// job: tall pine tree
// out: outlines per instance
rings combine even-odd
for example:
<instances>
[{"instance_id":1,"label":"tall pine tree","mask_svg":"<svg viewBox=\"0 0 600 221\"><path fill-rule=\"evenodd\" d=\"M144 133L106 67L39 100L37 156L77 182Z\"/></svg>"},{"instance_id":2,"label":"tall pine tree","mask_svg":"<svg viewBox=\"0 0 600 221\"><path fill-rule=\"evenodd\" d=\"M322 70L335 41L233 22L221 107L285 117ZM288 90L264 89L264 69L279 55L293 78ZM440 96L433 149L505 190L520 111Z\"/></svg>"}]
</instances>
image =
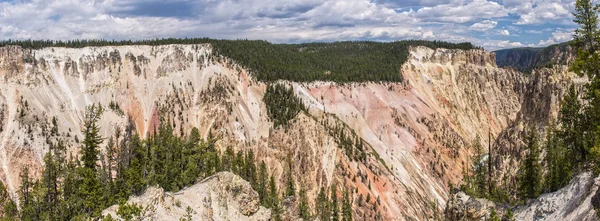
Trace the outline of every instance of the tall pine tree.
<instances>
[{"instance_id":1,"label":"tall pine tree","mask_svg":"<svg viewBox=\"0 0 600 221\"><path fill-rule=\"evenodd\" d=\"M594 133L600 125L600 59L598 52L600 32L598 28L599 23L598 18L598 14L600 7L591 0L577 0L575 4L574 22L580 26L575 31L573 44L578 50L578 54L571 67L572 71L580 75L587 75L590 80L586 87L585 99L587 100L587 104L584 108L584 114L579 116L581 116L580 120L582 127L578 129L583 133L577 138L581 141L574 147L577 151L579 162L585 162L590 149L596 142L595 134L600 134L600 133ZM577 117L576 112L570 112ZM571 145L570 141L565 144Z\"/></svg>"},{"instance_id":2,"label":"tall pine tree","mask_svg":"<svg viewBox=\"0 0 600 221\"><path fill-rule=\"evenodd\" d=\"M84 166L78 169L79 176L83 178L81 185L78 189L78 195L83 201L83 208L88 217L96 217L100 215L100 211L107 204L107 200L104 196L104 191L98 177L96 164L98 160L99 146L103 140L99 133L100 129L97 123L101 116L103 111L101 105L92 105L86 109L83 131L84 139L81 151L81 160Z\"/></svg>"},{"instance_id":3,"label":"tall pine tree","mask_svg":"<svg viewBox=\"0 0 600 221\"><path fill-rule=\"evenodd\" d=\"M521 164L519 171L519 194L522 199L534 198L540 195L541 189L541 185L543 180L542 171L542 167L540 163L540 152L538 135L537 130L532 126L527 133L526 142L526 148L527 152L525 158Z\"/></svg>"}]
</instances>

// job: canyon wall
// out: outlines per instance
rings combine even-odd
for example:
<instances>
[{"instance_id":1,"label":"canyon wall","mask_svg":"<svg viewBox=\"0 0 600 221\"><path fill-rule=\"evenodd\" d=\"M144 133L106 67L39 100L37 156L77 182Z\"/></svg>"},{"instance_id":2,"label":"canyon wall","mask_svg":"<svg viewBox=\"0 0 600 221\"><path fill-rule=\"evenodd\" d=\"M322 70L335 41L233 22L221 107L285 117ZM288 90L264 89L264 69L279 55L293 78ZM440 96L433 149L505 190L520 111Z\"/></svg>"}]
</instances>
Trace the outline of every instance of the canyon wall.
<instances>
[{"instance_id":1,"label":"canyon wall","mask_svg":"<svg viewBox=\"0 0 600 221\"><path fill-rule=\"evenodd\" d=\"M419 220L440 219L449 197L449 186L460 183L473 142L478 134L484 145L501 135L524 116L529 116L523 108L530 98L532 80L516 70L496 67L495 54L481 50L454 50L411 47L408 62L398 65L405 80L401 83L368 82L341 84L333 82L303 83L280 81L290 85L307 106L309 111L299 113L287 128L274 128L262 99L267 85L253 79L244 68L227 58L213 55L211 45L199 45L121 46L75 48L49 48L34 50L13 46L0 47L0 177L15 198L19 184L19 173L24 167L39 176L44 156L50 146L60 141L66 142L73 154L77 154L82 136L82 121L86 106L99 103L105 107L117 104L119 108L106 108L100 123L103 137L113 136L116 130L123 130L131 119L138 133L143 137L153 132L161 113L175 122L175 131L186 133L193 127L197 127L205 138L211 132L222 136L216 145L222 150L230 146L237 150L254 150L257 160L266 162L269 171L275 175L281 190L284 186L287 155L292 156L294 164L293 172L296 183L306 189L311 209L320 188L338 184L352 191L354 217L389 220ZM343 128L367 143L366 160L356 160L346 155L331 131L333 127ZM359 195L371 195L371 200L361 205L355 202Z\"/></svg>"}]
</instances>

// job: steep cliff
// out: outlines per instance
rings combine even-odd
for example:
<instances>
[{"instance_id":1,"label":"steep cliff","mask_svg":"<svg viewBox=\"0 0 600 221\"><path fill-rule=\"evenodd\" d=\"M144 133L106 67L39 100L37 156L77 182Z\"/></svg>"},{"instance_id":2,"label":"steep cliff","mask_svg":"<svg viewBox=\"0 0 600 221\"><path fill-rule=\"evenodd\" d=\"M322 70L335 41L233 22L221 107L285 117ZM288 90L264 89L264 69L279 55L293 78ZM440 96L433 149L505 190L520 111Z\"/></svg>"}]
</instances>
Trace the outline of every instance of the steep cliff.
<instances>
[{"instance_id":1,"label":"steep cliff","mask_svg":"<svg viewBox=\"0 0 600 221\"><path fill-rule=\"evenodd\" d=\"M532 67L536 66L537 57L538 53L544 49L542 48L516 48L512 49L506 49L495 51L496 57L496 62L499 67L512 67L520 71L525 72L530 71Z\"/></svg>"},{"instance_id":2,"label":"steep cliff","mask_svg":"<svg viewBox=\"0 0 600 221\"><path fill-rule=\"evenodd\" d=\"M434 49L423 47L410 47L408 60L397 73L403 75L403 83L379 83L371 82L339 84L332 82L297 83L281 81L293 86L295 92L308 107L308 113L300 113L287 128L274 128L262 100L267 84L254 80L245 69L226 57L213 56L211 44L197 45L125 46L90 47L78 49L66 48L48 48L33 50L12 46L0 48L0 147L1 178L15 198L19 182L19 170L28 168L35 174L41 170L43 156L53 142L65 140L73 153L78 153L78 142L82 137L81 131L82 117L86 106L97 102L106 107L115 102L119 107L103 113L100 125L105 138L126 126L127 116L131 116L138 133L143 136L154 131L161 109L175 121L175 131L187 131L196 126L204 137L211 131L223 137L216 145L222 150L229 146L237 150L254 150L257 160L266 162L269 172L274 174L280 189L284 189L287 155L294 161L293 174L298 185L306 189L310 208L315 208L314 202L320 188L337 184L354 191L352 195L354 216L369 219L426 220L440 218L449 198L449 185L459 183L470 152L469 148L478 133L487 144L487 133L496 137L517 121L526 103L531 81L516 70L497 68L494 54L482 50ZM356 160L343 151L339 139L332 129L338 127L366 142L365 160ZM369 195L371 200L360 205L356 200Z\"/></svg>"}]
</instances>

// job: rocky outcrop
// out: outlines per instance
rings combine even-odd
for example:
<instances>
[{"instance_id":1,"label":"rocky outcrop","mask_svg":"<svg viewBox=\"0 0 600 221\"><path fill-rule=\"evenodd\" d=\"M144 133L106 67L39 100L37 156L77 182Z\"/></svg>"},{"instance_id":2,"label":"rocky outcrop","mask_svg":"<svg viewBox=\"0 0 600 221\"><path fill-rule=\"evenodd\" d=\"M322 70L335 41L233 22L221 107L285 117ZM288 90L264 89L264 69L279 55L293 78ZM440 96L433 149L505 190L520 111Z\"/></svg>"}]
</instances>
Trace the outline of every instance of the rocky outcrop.
<instances>
[{"instance_id":1,"label":"rocky outcrop","mask_svg":"<svg viewBox=\"0 0 600 221\"><path fill-rule=\"evenodd\" d=\"M490 214L492 209L495 209L496 205L492 202L488 200L484 199L476 198L472 197L461 191L452 195L448 201L447 206L445 210L445 216L446 220L452 220L471 221L484 220L489 219Z\"/></svg>"},{"instance_id":2,"label":"rocky outcrop","mask_svg":"<svg viewBox=\"0 0 600 221\"><path fill-rule=\"evenodd\" d=\"M497 217L501 217L511 208L513 212L513 218L516 220L536 220L540 221L567 220L576 220L587 221L598 220L600 216L593 207L591 202L593 197L600 187L600 177L595 178L588 171L578 175L572 180L566 186L555 192L543 194L537 198L528 200L524 205L520 205L512 208L507 205L498 205L485 199L475 198L471 197L462 191L452 195L448 202L445 214L447 220L488 220L493 209L496 213Z\"/></svg>"},{"instance_id":3,"label":"rocky outcrop","mask_svg":"<svg viewBox=\"0 0 600 221\"><path fill-rule=\"evenodd\" d=\"M586 172L575 177L568 185L557 191L552 193L543 194L536 199L529 201L526 205L519 207L516 211L516 220L572 220L587 221L598 220L600 216L596 212L591 203L592 198L597 191L600 185L600 177L594 179L591 173Z\"/></svg>"},{"instance_id":4,"label":"rocky outcrop","mask_svg":"<svg viewBox=\"0 0 600 221\"><path fill-rule=\"evenodd\" d=\"M164 192L163 189L155 187L148 188L145 193L139 196L131 197L126 204L136 205L142 208L142 213L138 220L172 220L177 221L184 217L193 220L269 220L270 216L270 210L260 206L258 194L255 190L253 190L249 183L238 176L229 172L221 172L205 179L199 183L175 193ZM115 205L102 212L103 216L109 216L120 219L117 213L119 206Z\"/></svg>"}]
</instances>

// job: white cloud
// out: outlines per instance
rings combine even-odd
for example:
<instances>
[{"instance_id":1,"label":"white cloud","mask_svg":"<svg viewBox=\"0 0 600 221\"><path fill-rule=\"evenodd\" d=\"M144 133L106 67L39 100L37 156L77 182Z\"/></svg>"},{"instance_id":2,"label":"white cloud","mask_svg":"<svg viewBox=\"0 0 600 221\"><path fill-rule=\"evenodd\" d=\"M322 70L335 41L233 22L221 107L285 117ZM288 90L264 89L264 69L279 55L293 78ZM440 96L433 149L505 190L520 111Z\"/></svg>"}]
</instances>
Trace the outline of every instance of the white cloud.
<instances>
[{"instance_id":1,"label":"white cloud","mask_svg":"<svg viewBox=\"0 0 600 221\"><path fill-rule=\"evenodd\" d=\"M415 16L422 21L429 22L463 23L472 22L482 19L487 19L503 17L508 15L508 11L501 5L494 1L482 0L473 0L466 4L455 5L451 4L440 5L432 7L424 7L415 12Z\"/></svg>"},{"instance_id":2,"label":"white cloud","mask_svg":"<svg viewBox=\"0 0 600 221\"><path fill-rule=\"evenodd\" d=\"M470 27L471 30L484 31L491 29L495 27L496 27L497 23L498 23L497 21L485 20L480 22L479 22L472 25Z\"/></svg>"},{"instance_id":3,"label":"white cloud","mask_svg":"<svg viewBox=\"0 0 600 221\"><path fill-rule=\"evenodd\" d=\"M270 1L258 0L88 0L35 0L4 2L0 1L0 39L71 39L94 38L117 39L142 39L166 37L193 37L266 39L275 42L293 42L361 40L389 41L407 39L422 39L458 42L469 41L490 49L501 47L519 46L519 42L492 40L486 38L525 32L535 36L542 36L548 26L536 25L550 22L569 23L573 0L408 0L404 1L386 0L277 0ZM568 40L570 36L555 32L551 38L529 37L527 44L533 43L547 44ZM523 30L523 25L504 25L506 20L516 24L528 24L528 30ZM497 28L501 21L503 25L502 29Z\"/></svg>"},{"instance_id":4,"label":"white cloud","mask_svg":"<svg viewBox=\"0 0 600 221\"><path fill-rule=\"evenodd\" d=\"M496 50L508 48L528 47L535 46L532 44L524 44L520 42L515 42L507 40L489 40L487 41L482 43L483 47L487 48L489 50Z\"/></svg>"},{"instance_id":5,"label":"white cloud","mask_svg":"<svg viewBox=\"0 0 600 221\"><path fill-rule=\"evenodd\" d=\"M575 0L503 0L504 7L512 13L519 16L518 20L513 23L523 25L551 23L559 23L563 24L570 23L572 19L571 13L574 8L574 4Z\"/></svg>"},{"instance_id":6,"label":"white cloud","mask_svg":"<svg viewBox=\"0 0 600 221\"><path fill-rule=\"evenodd\" d=\"M573 32L572 30L568 31L564 30L555 30L557 31L553 32L551 37L550 37L546 40L540 40L539 44L537 45L542 46L546 46L571 40L573 39Z\"/></svg>"}]
</instances>

